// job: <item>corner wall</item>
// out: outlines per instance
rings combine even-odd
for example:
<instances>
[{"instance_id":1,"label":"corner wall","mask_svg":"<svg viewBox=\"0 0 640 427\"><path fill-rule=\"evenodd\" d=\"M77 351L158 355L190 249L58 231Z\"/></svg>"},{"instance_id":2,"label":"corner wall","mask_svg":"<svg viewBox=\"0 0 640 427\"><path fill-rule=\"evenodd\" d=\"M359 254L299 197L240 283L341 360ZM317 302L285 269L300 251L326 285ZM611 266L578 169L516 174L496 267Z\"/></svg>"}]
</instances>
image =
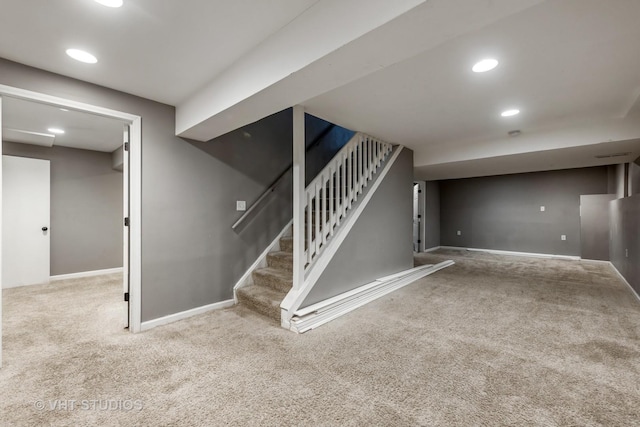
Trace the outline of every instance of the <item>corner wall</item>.
<instances>
[{"instance_id":1,"label":"corner wall","mask_svg":"<svg viewBox=\"0 0 640 427\"><path fill-rule=\"evenodd\" d=\"M252 239L234 232L231 227L236 217L235 202L259 193L271 183L259 182L233 165L207 155L189 143L175 136L175 111L174 107L9 61L0 58L0 84L21 88L142 116L142 322L233 298L233 285L277 234L275 223L268 217L264 228L256 221L253 225ZM269 156L257 160L269 164ZM244 156L251 157L254 153L248 152Z\"/></svg>"},{"instance_id":2,"label":"corner wall","mask_svg":"<svg viewBox=\"0 0 640 427\"><path fill-rule=\"evenodd\" d=\"M412 227L413 195L413 152L405 147L391 168L326 269L301 306L302 308L341 294L371 282L381 277L402 271L413 267Z\"/></svg>"},{"instance_id":3,"label":"corner wall","mask_svg":"<svg viewBox=\"0 0 640 427\"><path fill-rule=\"evenodd\" d=\"M112 169L112 157L109 153L61 147L46 147L8 142L4 141L3 146L3 155L49 160L51 167L51 195L50 250L51 254L50 275L58 275L122 267L123 256L122 233L122 214L123 192L122 173Z\"/></svg>"},{"instance_id":4,"label":"corner wall","mask_svg":"<svg viewBox=\"0 0 640 427\"><path fill-rule=\"evenodd\" d=\"M612 263L618 271L629 283L640 296L640 194L636 194L630 197L617 199L610 202L610 255Z\"/></svg>"},{"instance_id":5,"label":"corner wall","mask_svg":"<svg viewBox=\"0 0 640 427\"><path fill-rule=\"evenodd\" d=\"M606 194L608 189L608 172L606 167L587 168L440 181L441 207L441 245L450 246L562 255L579 256L581 251L580 234L580 195L591 194ZM567 235L567 241L561 241L561 235ZM541 206L545 206L545 211L541 213Z\"/></svg>"}]
</instances>

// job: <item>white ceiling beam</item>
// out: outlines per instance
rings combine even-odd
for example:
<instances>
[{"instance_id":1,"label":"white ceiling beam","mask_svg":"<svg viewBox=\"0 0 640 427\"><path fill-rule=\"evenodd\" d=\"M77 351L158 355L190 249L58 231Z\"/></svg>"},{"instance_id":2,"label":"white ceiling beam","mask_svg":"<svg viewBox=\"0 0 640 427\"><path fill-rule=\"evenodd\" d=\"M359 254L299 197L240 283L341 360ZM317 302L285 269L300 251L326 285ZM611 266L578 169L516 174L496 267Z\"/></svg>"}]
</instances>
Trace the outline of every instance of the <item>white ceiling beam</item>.
<instances>
[{"instance_id":1,"label":"white ceiling beam","mask_svg":"<svg viewBox=\"0 0 640 427\"><path fill-rule=\"evenodd\" d=\"M294 100L300 98L283 92L291 89L283 86L269 102L258 98L249 106L239 105L245 100L284 80L334 51L424 2L426 0L397 0L392 2L385 0L321 0L279 31L267 39L204 87L177 107L176 118L176 135L203 141L230 131L282 109L297 104Z\"/></svg>"}]
</instances>

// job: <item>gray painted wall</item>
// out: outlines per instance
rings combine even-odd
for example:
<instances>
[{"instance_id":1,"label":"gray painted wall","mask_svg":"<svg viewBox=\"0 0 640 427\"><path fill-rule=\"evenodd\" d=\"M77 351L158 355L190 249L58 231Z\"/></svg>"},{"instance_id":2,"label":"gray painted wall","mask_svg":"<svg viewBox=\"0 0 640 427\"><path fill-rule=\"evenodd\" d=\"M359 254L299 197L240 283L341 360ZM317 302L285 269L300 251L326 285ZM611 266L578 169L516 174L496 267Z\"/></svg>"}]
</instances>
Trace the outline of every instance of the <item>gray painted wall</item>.
<instances>
[{"instance_id":1,"label":"gray painted wall","mask_svg":"<svg viewBox=\"0 0 640 427\"><path fill-rule=\"evenodd\" d=\"M640 162L640 158L635 162L630 164L630 172L629 170L630 178L630 191L631 195L640 194L640 165L637 163Z\"/></svg>"},{"instance_id":2,"label":"gray painted wall","mask_svg":"<svg viewBox=\"0 0 640 427\"><path fill-rule=\"evenodd\" d=\"M640 294L640 194L636 194L631 197L618 199L610 202L610 219L611 223L610 227L611 231L610 240L610 253L611 261L618 271L624 276L631 286L635 289L636 293Z\"/></svg>"},{"instance_id":3,"label":"gray painted wall","mask_svg":"<svg viewBox=\"0 0 640 427\"><path fill-rule=\"evenodd\" d=\"M617 197L613 194L606 194L604 195L580 195L580 202L581 240L581 257L585 259L609 261L610 213L609 202Z\"/></svg>"},{"instance_id":4,"label":"gray painted wall","mask_svg":"<svg viewBox=\"0 0 640 427\"><path fill-rule=\"evenodd\" d=\"M426 205L425 212L425 249L428 249L440 246L440 186L438 181L426 181L426 190L425 201Z\"/></svg>"},{"instance_id":5,"label":"gray painted wall","mask_svg":"<svg viewBox=\"0 0 640 427\"><path fill-rule=\"evenodd\" d=\"M580 256L580 218L579 214L580 194L607 194L607 167L588 168L441 181L440 186L441 216L441 242L443 246L450 246ZM567 236L567 241L560 240L563 234ZM545 212L540 211L540 206L545 206ZM457 235L459 229L462 235Z\"/></svg>"},{"instance_id":6,"label":"gray painted wall","mask_svg":"<svg viewBox=\"0 0 640 427\"><path fill-rule=\"evenodd\" d=\"M412 228L413 188L413 152L405 147L358 220L322 275L301 306L305 307L356 288L373 281L378 278L408 269L413 267Z\"/></svg>"},{"instance_id":7,"label":"gray painted wall","mask_svg":"<svg viewBox=\"0 0 640 427\"><path fill-rule=\"evenodd\" d=\"M0 60L0 83L139 115L142 120L142 320L145 321L232 298L232 289L235 283L278 233L278 221L269 215L255 221L240 234L233 232L231 226L237 216L235 200L249 200L267 186L241 167L236 167L233 159L226 161L207 155L191 144L174 135L175 112L174 107L4 60ZM252 151L242 153L247 157L256 157ZM268 161L268 156L258 160Z\"/></svg>"},{"instance_id":8,"label":"gray painted wall","mask_svg":"<svg viewBox=\"0 0 640 427\"><path fill-rule=\"evenodd\" d=\"M9 142L3 142L3 154L14 156L50 160L51 174L51 199L50 246L51 256L50 269L51 275L57 275L122 267L122 212L123 192L122 173L112 169L112 159L110 153L59 147L50 148Z\"/></svg>"}]
</instances>

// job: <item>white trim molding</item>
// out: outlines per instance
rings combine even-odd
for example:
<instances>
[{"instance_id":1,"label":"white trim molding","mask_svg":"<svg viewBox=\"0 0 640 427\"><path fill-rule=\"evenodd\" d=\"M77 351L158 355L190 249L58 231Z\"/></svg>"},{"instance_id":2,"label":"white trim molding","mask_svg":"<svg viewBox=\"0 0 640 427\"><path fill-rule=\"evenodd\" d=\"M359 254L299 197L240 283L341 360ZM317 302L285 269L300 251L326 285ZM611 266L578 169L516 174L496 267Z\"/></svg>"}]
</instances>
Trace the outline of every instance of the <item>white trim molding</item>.
<instances>
[{"instance_id":1,"label":"white trim molding","mask_svg":"<svg viewBox=\"0 0 640 427\"><path fill-rule=\"evenodd\" d=\"M425 251L422 252L426 253L433 252L438 250L442 248L440 246L436 246L434 247L423 250Z\"/></svg>"},{"instance_id":2,"label":"white trim molding","mask_svg":"<svg viewBox=\"0 0 640 427\"><path fill-rule=\"evenodd\" d=\"M561 255L549 254L535 253L498 250L475 248L471 248L448 246L440 246L439 249L464 250L478 252L484 252L499 255L507 255L516 256L531 257L553 259L560 259L578 261L582 259L578 256Z\"/></svg>"},{"instance_id":3,"label":"white trim molding","mask_svg":"<svg viewBox=\"0 0 640 427\"><path fill-rule=\"evenodd\" d=\"M176 313L141 323L141 331L146 331L162 325L166 325L171 323L216 310L219 310L231 307L235 305L235 301L231 299L207 305Z\"/></svg>"},{"instance_id":4,"label":"white trim molding","mask_svg":"<svg viewBox=\"0 0 640 427\"><path fill-rule=\"evenodd\" d=\"M69 279L82 278L113 274L119 273L123 273L123 267L119 267L115 268L105 269L100 270L88 271L73 273L57 275L51 276L50 279L52 282L57 281Z\"/></svg>"},{"instance_id":5,"label":"white trim molding","mask_svg":"<svg viewBox=\"0 0 640 427\"><path fill-rule=\"evenodd\" d=\"M280 239L284 237L291 236L291 228L294 220L291 220L271 243L259 256L238 281L234 286L233 290L235 303L238 304L237 294L237 290L243 287L253 285L253 279L252 274L255 269L267 267L267 255L271 252L280 250Z\"/></svg>"},{"instance_id":6,"label":"white trim molding","mask_svg":"<svg viewBox=\"0 0 640 427\"><path fill-rule=\"evenodd\" d=\"M375 280L375 281L339 295L296 311L289 322L290 329L295 332L302 333L318 327L328 322L344 315L362 306L394 291L413 283L417 280L454 264L451 259L434 265L426 265L414 268Z\"/></svg>"}]
</instances>

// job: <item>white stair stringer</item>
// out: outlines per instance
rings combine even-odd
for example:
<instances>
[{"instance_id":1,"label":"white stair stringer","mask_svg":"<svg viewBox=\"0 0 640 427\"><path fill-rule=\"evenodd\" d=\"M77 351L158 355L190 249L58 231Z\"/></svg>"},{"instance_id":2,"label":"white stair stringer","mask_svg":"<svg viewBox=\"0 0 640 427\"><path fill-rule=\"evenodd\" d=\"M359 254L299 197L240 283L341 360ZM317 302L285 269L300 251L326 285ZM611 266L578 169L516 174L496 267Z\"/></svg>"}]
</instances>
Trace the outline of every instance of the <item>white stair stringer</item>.
<instances>
[{"instance_id":1,"label":"white stair stringer","mask_svg":"<svg viewBox=\"0 0 640 427\"><path fill-rule=\"evenodd\" d=\"M379 279L355 289L313 305L297 310L289 322L289 329L298 333L303 333L322 325L381 297L412 283L421 278L454 264L450 259L438 264L421 266Z\"/></svg>"},{"instance_id":2,"label":"white stair stringer","mask_svg":"<svg viewBox=\"0 0 640 427\"><path fill-rule=\"evenodd\" d=\"M334 234L323 249L322 254L309 265L305 274L304 282L300 288L294 288L290 290L280 305L281 311L281 326L287 329L292 329L291 320L294 315L333 258L366 207L390 170L399 156L404 147L396 146L380 171L375 174L375 178L370 184L371 186L359 202L354 207L349 214L335 230Z\"/></svg>"}]
</instances>

